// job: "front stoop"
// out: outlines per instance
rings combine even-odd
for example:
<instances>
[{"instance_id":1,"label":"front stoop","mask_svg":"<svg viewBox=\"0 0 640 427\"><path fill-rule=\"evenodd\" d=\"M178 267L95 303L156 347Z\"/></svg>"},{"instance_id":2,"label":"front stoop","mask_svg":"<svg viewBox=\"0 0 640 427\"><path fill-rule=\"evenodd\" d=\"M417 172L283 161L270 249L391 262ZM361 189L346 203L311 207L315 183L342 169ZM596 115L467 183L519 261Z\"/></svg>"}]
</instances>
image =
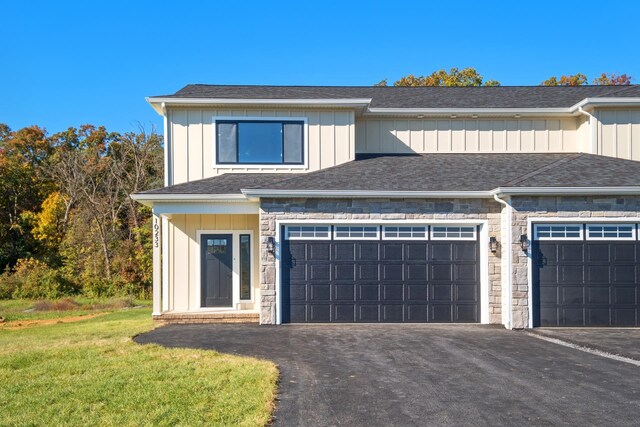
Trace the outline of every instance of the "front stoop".
<instances>
[{"instance_id":1,"label":"front stoop","mask_svg":"<svg viewBox=\"0 0 640 427\"><path fill-rule=\"evenodd\" d=\"M218 324L241 323L259 324L259 313L251 312L211 312L209 313L165 313L153 316L153 320L157 323L162 325L167 324Z\"/></svg>"}]
</instances>

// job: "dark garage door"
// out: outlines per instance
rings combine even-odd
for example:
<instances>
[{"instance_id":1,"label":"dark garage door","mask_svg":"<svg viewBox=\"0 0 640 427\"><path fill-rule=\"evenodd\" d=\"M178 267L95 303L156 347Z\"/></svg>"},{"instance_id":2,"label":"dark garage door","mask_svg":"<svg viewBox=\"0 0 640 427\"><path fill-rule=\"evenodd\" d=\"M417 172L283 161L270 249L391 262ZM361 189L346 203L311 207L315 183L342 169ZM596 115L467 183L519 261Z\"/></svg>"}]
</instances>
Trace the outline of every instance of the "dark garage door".
<instances>
[{"instance_id":1,"label":"dark garage door","mask_svg":"<svg viewBox=\"0 0 640 427\"><path fill-rule=\"evenodd\" d=\"M286 323L315 322L413 322L479 322L479 251L478 240L474 229L474 240L335 240L331 237L327 240L283 240L281 277L282 281L282 321Z\"/></svg>"},{"instance_id":2,"label":"dark garage door","mask_svg":"<svg viewBox=\"0 0 640 427\"><path fill-rule=\"evenodd\" d=\"M538 232L543 226L543 236L549 236L550 227L556 227L556 233L569 235L556 239L552 237L535 238L532 246L533 268L533 296L534 326L640 326L639 282L640 244L636 239L636 225L588 225L578 224L567 227L562 225L536 225Z\"/></svg>"}]
</instances>

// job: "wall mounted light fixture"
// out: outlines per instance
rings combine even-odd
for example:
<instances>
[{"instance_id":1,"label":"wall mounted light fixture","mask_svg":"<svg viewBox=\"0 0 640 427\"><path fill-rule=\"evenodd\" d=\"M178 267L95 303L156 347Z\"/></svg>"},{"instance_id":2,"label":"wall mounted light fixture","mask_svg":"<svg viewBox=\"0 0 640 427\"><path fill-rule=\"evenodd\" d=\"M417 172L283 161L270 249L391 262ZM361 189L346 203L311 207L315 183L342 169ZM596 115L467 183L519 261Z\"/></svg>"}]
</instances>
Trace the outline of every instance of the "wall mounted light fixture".
<instances>
[{"instance_id":1,"label":"wall mounted light fixture","mask_svg":"<svg viewBox=\"0 0 640 427\"><path fill-rule=\"evenodd\" d=\"M522 251L526 253L528 251L530 244L529 240L526 234L524 234L520 236L520 243L522 250Z\"/></svg>"},{"instance_id":2,"label":"wall mounted light fixture","mask_svg":"<svg viewBox=\"0 0 640 427\"><path fill-rule=\"evenodd\" d=\"M498 242L496 238L497 237L491 236L489 240L489 247L491 252L495 254L498 250Z\"/></svg>"},{"instance_id":3,"label":"wall mounted light fixture","mask_svg":"<svg viewBox=\"0 0 640 427\"><path fill-rule=\"evenodd\" d=\"M268 237L266 243L267 252L272 255L276 254L275 253L275 241L274 237Z\"/></svg>"}]
</instances>

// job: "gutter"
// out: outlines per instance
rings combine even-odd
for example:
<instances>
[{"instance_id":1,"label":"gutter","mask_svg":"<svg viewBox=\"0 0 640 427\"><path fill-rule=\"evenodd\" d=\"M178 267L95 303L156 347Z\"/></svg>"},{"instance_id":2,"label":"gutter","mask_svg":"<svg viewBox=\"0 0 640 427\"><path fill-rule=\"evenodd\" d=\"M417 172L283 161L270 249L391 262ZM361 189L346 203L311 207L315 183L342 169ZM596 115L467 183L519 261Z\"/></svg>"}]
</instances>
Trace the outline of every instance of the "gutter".
<instances>
[{"instance_id":1,"label":"gutter","mask_svg":"<svg viewBox=\"0 0 640 427\"><path fill-rule=\"evenodd\" d=\"M274 197L281 198L285 197L298 198L302 197L321 198L424 198L491 198L493 194L489 191L384 191L369 191L347 190L290 190L268 189L241 189L242 193L248 197Z\"/></svg>"},{"instance_id":2,"label":"gutter","mask_svg":"<svg viewBox=\"0 0 640 427\"><path fill-rule=\"evenodd\" d=\"M298 105L322 107L342 107L365 108L371 103L372 99L368 98L301 99L285 99L263 98L250 99L228 98L185 98L163 97L145 97L146 101L161 115L162 108L161 105L169 106L186 105L226 105L237 106L260 105L294 106Z\"/></svg>"},{"instance_id":3,"label":"gutter","mask_svg":"<svg viewBox=\"0 0 640 427\"><path fill-rule=\"evenodd\" d=\"M547 195L551 196L574 195L640 195L640 186L612 186L610 187L499 187L491 191L491 194L500 196L507 195L522 195L543 196Z\"/></svg>"}]
</instances>

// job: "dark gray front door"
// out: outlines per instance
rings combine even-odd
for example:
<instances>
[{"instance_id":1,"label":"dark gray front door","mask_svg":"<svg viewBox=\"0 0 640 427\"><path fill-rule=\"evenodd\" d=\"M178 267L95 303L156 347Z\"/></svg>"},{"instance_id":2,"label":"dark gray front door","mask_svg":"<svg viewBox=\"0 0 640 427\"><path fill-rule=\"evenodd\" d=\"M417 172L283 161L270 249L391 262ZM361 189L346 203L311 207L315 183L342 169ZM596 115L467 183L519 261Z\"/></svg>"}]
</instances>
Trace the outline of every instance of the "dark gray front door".
<instances>
[{"instance_id":1,"label":"dark gray front door","mask_svg":"<svg viewBox=\"0 0 640 427\"><path fill-rule=\"evenodd\" d=\"M283 244L282 271L282 318L284 323L325 322L347 323L356 322L370 323L387 322L479 322L480 311L479 302L479 241L343 240L284 240Z\"/></svg>"},{"instance_id":2,"label":"dark gray front door","mask_svg":"<svg viewBox=\"0 0 640 427\"><path fill-rule=\"evenodd\" d=\"M233 270L232 265L233 255L231 234L207 234L201 236L202 278L201 303L202 307L228 307L232 306L232 282Z\"/></svg>"},{"instance_id":3,"label":"dark gray front door","mask_svg":"<svg viewBox=\"0 0 640 427\"><path fill-rule=\"evenodd\" d=\"M532 247L533 269L533 306L534 326L640 326L640 270L640 243L636 241L552 241L534 241Z\"/></svg>"}]
</instances>

